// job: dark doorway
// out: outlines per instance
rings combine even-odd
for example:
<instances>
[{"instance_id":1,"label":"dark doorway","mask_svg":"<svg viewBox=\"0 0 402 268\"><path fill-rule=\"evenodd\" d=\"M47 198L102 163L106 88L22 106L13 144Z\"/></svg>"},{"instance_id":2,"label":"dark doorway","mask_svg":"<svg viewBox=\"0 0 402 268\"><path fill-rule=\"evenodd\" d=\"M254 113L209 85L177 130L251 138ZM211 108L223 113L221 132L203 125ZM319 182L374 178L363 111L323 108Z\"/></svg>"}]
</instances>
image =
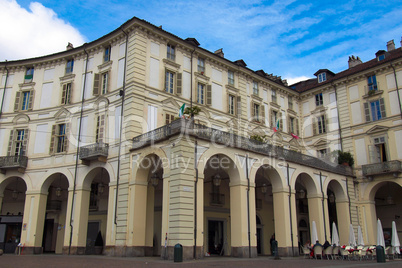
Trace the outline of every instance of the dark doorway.
<instances>
[{"instance_id":1,"label":"dark doorway","mask_svg":"<svg viewBox=\"0 0 402 268\"><path fill-rule=\"evenodd\" d=\"M87 255L95 254L95 243L98 233L100 229L100 223L98 222L88 222L87 236L86 253Z\"/></svg>"},{"instance_id":2,"label":"dark doorway","mask_svg":"<svg viewBox=\"0 0 402 268\"><path fill-rule=\"evenodd\" d=\"M258 254L262 254L261 242L262 240L261 238L262 232L261 228L257 228L257 252Z\"/></svg>"},{"instance_id":3,"label":"dark doorway","mask_svg":"<svg viewBox=\"0 0 402 268\"><path fill-rule=\"evenodd\" d=\"M208 251L210 254L219 255L223 255L224 238L223 231L223 221L208 220Z\"/></svg>"},{"instance_id":4,"label":"dark doorway","mask_svg":"<svg viewBox=\"0 0 402 268\"><path fill-rule=\"evenodd\" d=\"M55 240L53 236L55 227L54 224L54 219L47 219L46 218L44 227L43 238L42 243L43 251L49 253L55 252Z\"/></svg>"}]
</instances>

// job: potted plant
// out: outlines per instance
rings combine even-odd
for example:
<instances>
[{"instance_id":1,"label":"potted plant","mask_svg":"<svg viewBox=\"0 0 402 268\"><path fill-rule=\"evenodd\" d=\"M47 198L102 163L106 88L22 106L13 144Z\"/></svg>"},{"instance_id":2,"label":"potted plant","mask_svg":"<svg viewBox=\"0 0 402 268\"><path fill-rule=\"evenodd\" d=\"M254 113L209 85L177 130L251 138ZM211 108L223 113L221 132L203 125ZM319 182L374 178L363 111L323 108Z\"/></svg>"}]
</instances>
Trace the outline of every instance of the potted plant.
<instances>
[{"instance_id":1,"label":"potted plant","mask_svg":"<svg viewBox=\"0 0 402 268\"><path fill-rule=\"evenodd\" d=\"M95 242L94 249L95 247L95 254L97 255L101 255L103 250L103 239L100 231L99 231L96 239Z\"/></svg>"},{"instance_id":2,"label":"potted plant","mask_svg":"<svg viewBox=\"0 0 402 268\"><path fill-rule=\"evenodd\" d=\"M345 152L338 150L334 152L339 164L341 165L352 166L354 165L354 159L351 153L349 152Z\"/></svg>"}]
</instances>

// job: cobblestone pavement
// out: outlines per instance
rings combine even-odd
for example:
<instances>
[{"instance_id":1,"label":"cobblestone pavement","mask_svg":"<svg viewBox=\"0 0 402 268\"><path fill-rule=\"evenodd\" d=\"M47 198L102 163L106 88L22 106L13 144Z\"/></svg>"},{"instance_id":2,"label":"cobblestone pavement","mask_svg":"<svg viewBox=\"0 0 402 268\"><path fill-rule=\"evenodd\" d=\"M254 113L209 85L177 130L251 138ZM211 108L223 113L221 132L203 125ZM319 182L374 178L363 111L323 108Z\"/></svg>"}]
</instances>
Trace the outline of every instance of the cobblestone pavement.
<instances>
[{"instance_id":1,"label":"cobblestone pavement","mask_svg":"<svg viewBox=\"0 0 402 268\"><path fill-rule=\"evenodd\" d=\"M0 267L20 268L24 267L35 268L53 267L58 268L83 267L88 268L117 267L121 268L126 267L134 267L138 268L147 267L213 267L229 267L233 268L238 267L282 267L286 268L299 267L323 267L327 268L336 267L384 267L388 268L393 267L402 267L402 259L388 260L384 263L378 263L374 260L359 261L325 260L303 259L302 257L288 258L282 258L279 260L275 260L271 257L261 257L249 259L244 259L221 257L206 257L201 260L195 260L180 262L182 263L163 260L157 257L145 257L133 258L129 257L125 258L117 257L95 256L87 256L49 255L11 255L5 254L0 257Z\"/></svg>"}]
</instances>

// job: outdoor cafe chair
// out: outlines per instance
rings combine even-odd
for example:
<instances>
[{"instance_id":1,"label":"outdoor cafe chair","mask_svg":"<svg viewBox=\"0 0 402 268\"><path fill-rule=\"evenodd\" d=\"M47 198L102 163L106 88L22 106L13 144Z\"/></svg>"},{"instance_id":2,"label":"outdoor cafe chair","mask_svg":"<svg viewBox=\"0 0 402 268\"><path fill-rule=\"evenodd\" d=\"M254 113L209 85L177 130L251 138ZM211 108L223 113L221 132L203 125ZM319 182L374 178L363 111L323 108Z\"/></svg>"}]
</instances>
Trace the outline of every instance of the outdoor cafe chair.
<instances>
[{"instance_id":1,"label":"outdoor cafe chair","mask_svg":"<svg viewBox=\"0 0 402 268\"><path fill-rule=\"evenodd\" d=\"M328 260L331 258L332 260L333 258L332 254L333 250L332 246L327 247L325 250L324 248L323 255L325 255Z\"/></svg>"}]
</instances>

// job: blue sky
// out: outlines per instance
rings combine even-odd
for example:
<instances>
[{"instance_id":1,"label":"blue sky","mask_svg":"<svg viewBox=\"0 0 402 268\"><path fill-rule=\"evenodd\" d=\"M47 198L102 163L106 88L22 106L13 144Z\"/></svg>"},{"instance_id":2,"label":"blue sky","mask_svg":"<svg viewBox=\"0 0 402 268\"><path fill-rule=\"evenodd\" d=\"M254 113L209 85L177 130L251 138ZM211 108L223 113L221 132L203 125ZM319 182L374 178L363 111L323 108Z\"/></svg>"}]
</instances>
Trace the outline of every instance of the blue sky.
<instances>
[{"instance_id":1,"label":"blue sky","mask_svg":"<svg viewBox=\"0 0 402 268\"><path fill-rule=\"evenodd\" d=\"M292 81L304 78L311 78L318 69L325 68L335 72L346 70L348 57L352 55L358 56L364 61L372 59L377 51L386 48L386 42L394 39L397 48L401 46L402 26L402 1L373 0L311 1L282 0L276 1L238 0L211 0L142 1L90 0L82 1L74 0L64 1L44 0L35 2L27 0L0 0L0 61L27 58L49 54L64 50L68 41L76 46L95 40L112 31L134 16L148 21L157 26L162 25L164 29L182 38L193 37L197 39L203 48L212 51L222 48L226 58L233 61L243 59L251 69L264 71Z\"/></svg>"}]
</instances>

